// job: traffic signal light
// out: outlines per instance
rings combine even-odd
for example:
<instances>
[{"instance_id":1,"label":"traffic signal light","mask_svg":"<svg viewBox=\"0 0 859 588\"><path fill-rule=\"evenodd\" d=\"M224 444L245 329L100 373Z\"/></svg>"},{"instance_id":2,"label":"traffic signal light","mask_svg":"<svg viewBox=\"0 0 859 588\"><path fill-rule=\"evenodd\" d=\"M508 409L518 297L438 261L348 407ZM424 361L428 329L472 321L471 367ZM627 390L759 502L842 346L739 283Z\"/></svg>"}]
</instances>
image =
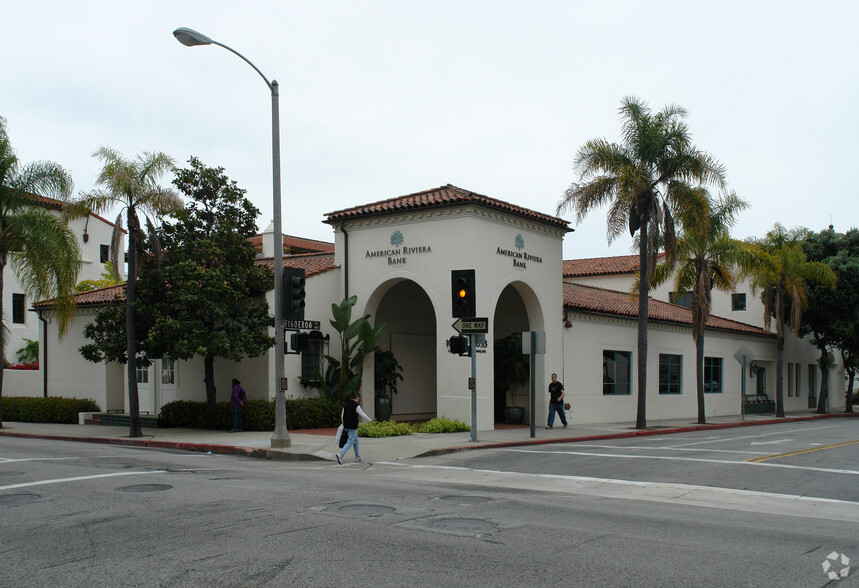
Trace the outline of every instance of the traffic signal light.
<instances>
[{"instance_id":1,"label":"traffic signal light","mask_svg":"<svg viewBox=\"0 0 859 588\"><path fill-rule=\"evenodd\" d=\"M469 338L465 336L460 335L451 337L448 341L449 352L453 354L470 356L470 351Z\"/></svg>"},{"instance_id":2,"label":"traffic signal light","mask_svg":"<svg viewBox=\"0 0 859 588\"><path fill-rule=\"evenodd\" d=\"M451 270L452 318L470 318L476 316L475 269L469 269L467 270Z\"/></svg>"},{"instance_id":3,"label":"traffic signal light","mask_svg":"<svg viewBox=\"0 0 859 588\"><path fill-rule=\"evenodd\" d=\"M302 268L284 267L283 280L283 311L284 319L291 320L304 320L305 296L305 270Z\"/></svg>"}]
</instances>

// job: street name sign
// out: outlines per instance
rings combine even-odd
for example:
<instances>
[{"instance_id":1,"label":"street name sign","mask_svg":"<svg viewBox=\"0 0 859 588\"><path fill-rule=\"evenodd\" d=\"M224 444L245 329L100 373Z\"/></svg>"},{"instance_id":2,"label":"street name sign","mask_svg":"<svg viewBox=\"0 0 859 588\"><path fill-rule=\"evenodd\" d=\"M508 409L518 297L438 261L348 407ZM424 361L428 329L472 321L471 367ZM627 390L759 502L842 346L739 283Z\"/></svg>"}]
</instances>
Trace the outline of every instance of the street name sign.
<instances>
[{"instance_id":1,"label":"street name sign","mask_svg":"<svg viewBox=\"0 0 859 588\"><path fill-rule=\"evenodd\" d=\"M284 319L284 330L320 330L321 326L321 322L312 320L298 320Z\"/></svg>"}]
</instances>

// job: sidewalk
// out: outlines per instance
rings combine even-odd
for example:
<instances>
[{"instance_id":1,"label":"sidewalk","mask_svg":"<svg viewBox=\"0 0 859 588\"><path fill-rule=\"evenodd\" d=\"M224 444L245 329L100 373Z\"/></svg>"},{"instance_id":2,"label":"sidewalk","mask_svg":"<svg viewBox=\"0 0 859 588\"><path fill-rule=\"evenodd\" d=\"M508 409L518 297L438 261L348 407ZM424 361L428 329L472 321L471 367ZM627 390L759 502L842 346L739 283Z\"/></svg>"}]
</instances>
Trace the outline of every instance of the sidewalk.
<instances>
[{"instance_id":1,"label":"sidewalk","mask_svg":"<svg viewBox=\"0 0 859 588\"><path fill-rule=\"evenodd\" d=\"M711 417L706 425L696 425L693 418L650 422L647 430L636 430L632 422L583 425L571 424L567 430L558 425L552 430L537 427L535 438L530 438L530 427L502 425L497 430L477 432L477 442L471 442L471 433L423 434L378 439L360 438L361 454L367 462L390 461L477 449L565 442L613 439L649 435L661 435L721 428L761 425L844 417L859 417L859 413L819 415L810 412L796 413L779 420L770 415ZM172 428L143 428L144 437L132 438L128 437L128 427L4 422L0 437L7 436L99 443L129 446L167 448L217 454L225 454L284 460L334 460L336 429L297 430L288 432L292 446L282 449L271 449L272 432L252 432L232 433L221 431Z\"/></svg>"}]
</instances>

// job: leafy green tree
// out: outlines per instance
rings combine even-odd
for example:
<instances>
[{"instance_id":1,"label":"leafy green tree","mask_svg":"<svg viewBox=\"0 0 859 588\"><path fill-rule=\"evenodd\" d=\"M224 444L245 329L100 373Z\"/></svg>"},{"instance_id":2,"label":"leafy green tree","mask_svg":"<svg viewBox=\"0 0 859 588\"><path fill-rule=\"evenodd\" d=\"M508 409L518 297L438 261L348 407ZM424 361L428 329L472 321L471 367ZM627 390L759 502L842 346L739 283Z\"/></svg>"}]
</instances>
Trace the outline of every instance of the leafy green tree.
<instances>
[{"instance_id":1,"label":"leafy green tree","mask_svg":"<svg viewBox=\"0 0 859 588\"><path fill-rule=\"evenodd\" d=\"M619 110L622 119L622 143L613 143L601 138L587 141L579 150L573 163L581 179L566 191L557 208L558 213L568 209L575 210L578 223L593 209L608 205L607 234L609 243L629 229L631 235L638 233L640 275L647 277L639 281L638 342L638 394L636 428L646 428L646 387L648 292L660 241L664 244L667 256L671 258L675 251L674 216L698 204L693 185L725 187L725 172L721 164L693 145L685 122L686 110L670 104L654 114L641 99L626 97Z\"/></svg>"},{"instance_id":2,"label":"leafy green tree","mask_svg":"<svg viewBox=\"0 0 859 588\"><path fill-rule=\"evenodd\" d=\"M207 168L197 158L191 157L189 169L178 170L173 183L178 190L190 198L184 209L175 214L176 222L165 222L159 230L166 253L161 265L147 264L141 278L139 296L139 312L150 317L151 325L148 334L149 353L156 357L168 356L186 360L198 355L203 359L206 399L213 406L216 400L214 362L217 357L237 361L247 357L259 357L275 344L268 331L274 324L264 297L265 291L271 288L272 274L270 269L255 263L255 251L249 239L256 233L255 221L260 212L244 195L244 191L225 175L223 168Z\"/></svg>"},{"instance_id":3,"label":"leafy green tree","mask_svg":"<svg viewBox=\"0 0 859 588\"><path fill-rule=\"evenodd\" d=\"M844 411L852 412L852 392L859 354L859 230L852 229L843 234L837 233L831 228L817 233L809 233L801 244L809 260L822 262L831 268L836 275L837 283L834 291L814 282L807 283L808 307L803 314L799 332L800 336L810 335L823 359L838 348L848 377ZM817 413L825 413L826 409L828 373L823 371ZM821 362L822 370L829 365Z\"/></svg>"},{"instance_id":4,"label":"leafy green tree","mask_svg":"<svg viewBox=\"0 0 859 588\"><path fill-rule=\"evenodd\" d=\"M831 289L836 286L836 275L825 263L808 261L801 243L807 233L804 228L789 230L777 223L764 239L753 240L762 259L762 263L744 273L751 278L750 282L753 292L760 291L764 308L764 326L769 329L771 318L775 316L777 341L776 386L776 417L785 417L783 386L785 324L792 333L798 334L803 311L808 307L807 284L810 280ZM786 308L790 306L789 323L786 316Z\"/></svg>"},{"instance_id":5,"label":"leafy green tree","mask_svg":"<svg viewBox=\"0 0 859 588\"><path fill-rule=\"evenodd\" d=\"M703 187L694 191L700 199L700 207L681 217L681 230L677 240L675 257L657 266L653 272L652 286L658 286L673 276L674 292L679 296L691 291L692 333L696 348L696 383L699 424L705 424L704 365L704 338L705 326L710 314L713 288L728 292L735 289L737 268L752 268L758 263L754 250L745 243L731 238L730 233L739 212L747 207L747 203L732 193L714 201Z\"/></svg>"},{"instance_id":6,"label":"leafy green tree","mask_svg":"<svg viewBox=\"0 0 859 588\"><path fill-rule=\"evenodd\" d=\"M33 299L54 298L56 303L59 331L61 335L66 332L74 312L73 288L80 268L81 256L76 238L62 219L35 205L37 197L50 197L63 202L68 201L73 185L70 174L56 163L44 161L22 165L15 154L7 134L5 118L0 117L0 316L3 316L3 275L8 263L14 268L22 285ZM2 428L2 396L3 370L0 368L0 428ZM0 349L5 350L5 332L0 328Z\"/></svg>"},{"instance_id":7,"label":"leafy green tree","mask_svg":"<svg viewBox=\"0 0 859 588\"><path fill-rule=\"evenodd\" d=\"M103 213L119 205L121 210L115 222L110 254L113 267L119 267L119 248L123 213L126 218L128 229L128 278L126 286L126 350L124 356L116 359L127 364L127 381L130 417L130 437L142 437L139 410L139 399L136 375L137 360L136 303L138 269L143 252L144 236L140 226L139 214L143 214L146 219L150 234L155 234L152 220L181 209L182 201L172 189L161 187L157 182L166 173L173 170L173 160L165 154L145 152L134 159L125 158L119 152L104 146L92 155L102 161L103 166L96 183L100 188L83 194L68 211L71 216L85 215L90 212ZM159 255L157 242L153 240L153 254Z\"/></svg>"}]
</instances>

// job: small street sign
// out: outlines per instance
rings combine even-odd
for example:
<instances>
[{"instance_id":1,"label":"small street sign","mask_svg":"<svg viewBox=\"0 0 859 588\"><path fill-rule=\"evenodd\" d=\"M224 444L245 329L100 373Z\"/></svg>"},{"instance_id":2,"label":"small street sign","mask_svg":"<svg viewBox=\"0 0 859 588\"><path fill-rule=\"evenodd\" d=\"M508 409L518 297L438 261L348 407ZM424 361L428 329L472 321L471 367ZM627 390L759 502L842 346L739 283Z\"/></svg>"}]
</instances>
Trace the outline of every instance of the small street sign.
<instances>
[{"instance_id":1,"label":"small street sign","mask_svg":"<svg viewBox=\"0 0 859 588\"><path fill-rule=\"evenodd\" d=\"M280 383L280 388L283 392L288 390L288 378L286 377L282 377Z\"/></svg>"},{"instance_id":2,"label":"small street sign","mask_svg":"<svg viewBox=\"0 0 859 588\"><path fill-rule=\"evenodd\" d=\"M489 320L485 317L476 317L472 318L459 318L451 325L455 330L461 334L483 334L488 333L488 326Z\"/></svg>"},{"instance_id":3,"label":"small street sign","mask_svg":"<svg viewBox=\"0 0 859 588\"><path fill-rule=\"evenodd\" d=\"M284 330L321 330L321 322L312 320L300 320L284 319Z\"/></svg>"}]
</instances>

